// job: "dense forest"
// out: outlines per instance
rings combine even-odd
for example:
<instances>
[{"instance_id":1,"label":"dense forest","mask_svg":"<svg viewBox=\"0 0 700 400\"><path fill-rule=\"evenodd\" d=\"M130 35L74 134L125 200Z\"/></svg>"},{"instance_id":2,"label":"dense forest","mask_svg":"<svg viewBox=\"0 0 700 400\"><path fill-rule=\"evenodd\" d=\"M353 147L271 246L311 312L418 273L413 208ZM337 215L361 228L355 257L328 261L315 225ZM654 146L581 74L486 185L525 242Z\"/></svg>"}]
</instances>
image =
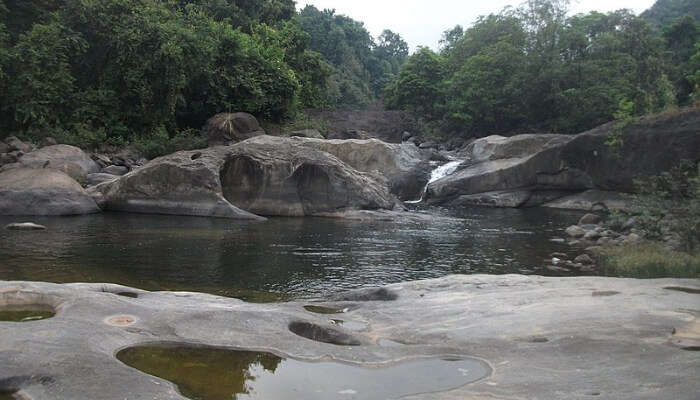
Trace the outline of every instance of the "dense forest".
<instances>
[{"instance_id":1,"label":"dense forest","mask_svg":"<svg viewBox=\"0 0 700 400\"><path fill-rule=\"evenodd\" d=\"M690 14L697 13L697 2L660 1L651 12L673 22L659 28L625 9L605 14L596 12L568 17L567 1L547 0L531 0L519 8L508 8L499 13L481 17L469 28L456 27L444 33L439 53L422 47L408 59L398 78L386 88L386 104L392 108L411 110L433 122L435 130L464 136L534 132L578 133L623 115L641 115L659 111L671 106L691 104L698 93L700 58L700 26ZM676 3L687 5L688 14L679 11ZM680 16L674 20L669 15L674 12Z\"/></svg>"},{"instance_id":2,"label":"dense forest","mask_svg":"<svg viewBox=\"0 0 700 400\"><path fill-rule=\"evenodd\" d=\"M294 0L0 0L0 137L15 135L36 140L46 136L82 146L144 142L168 143L177 149L202 143L198 131L209 117L223 111L248 111L264 121L279 123L294 121L305 108L362 108L382 101L387 108L411 111L429 132L465 137L537 131L578 132L622 115L639 115L697 101L700 81L700 35L697 0L662 0L640 17L625 11L568 16L567 0L535 0L480 18L466 29L459 26L445 32L439 51L421 47L410 56L407 43L397 33L387 30L374 39L360 21L310 6L297 10Z\"/></svg>"}]
</instances>

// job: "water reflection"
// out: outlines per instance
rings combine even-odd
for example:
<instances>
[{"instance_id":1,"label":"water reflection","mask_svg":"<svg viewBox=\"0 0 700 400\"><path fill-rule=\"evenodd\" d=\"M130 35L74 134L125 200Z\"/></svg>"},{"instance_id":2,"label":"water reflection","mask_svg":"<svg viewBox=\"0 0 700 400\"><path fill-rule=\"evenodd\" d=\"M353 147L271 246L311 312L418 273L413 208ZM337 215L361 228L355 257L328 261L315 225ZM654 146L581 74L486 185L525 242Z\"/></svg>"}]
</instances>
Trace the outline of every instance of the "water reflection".
<instances>
[{"instance_id":1,"label":"water reflection","mask_svg":"<svg viewBox=\"0 0 700 400\"><path fill-rule=\"evenodd\" d=\"M271 301L300 296L328 294L339 290L443 276L447 274L496 273L555 274L543 267L550 253L569 250L565 244L549 241L553 237L563 235L562 229L576 221L581 214L538 209L509 210L477 208L463 211L457 218L436 218L428 221L374 222L311 218L280 218L258 223L206 218L113 214L57 218L32 218L34 222L45 225L50 229L42 232L5 231L0 236L0 280L35 280L57 282L112 282L153 290L194 290L264 301ZM0 216L0 225L18 220Z\"/></svg>"},{"instance_id":2,"label":"water reflection","mask_svg":"<svg viewBox=\"0 0 700 400\"><path fill-rule=\"evenodd\" d=\"M123 350L116 355L119 360L132 367L144 372L173 382L184 396L198 400L222 400L226 399L249 400L283 400L287 399L322 400L338 398L353 400L378 400L393 399L416 393L425 393L453 389L487 376L491 371L485 363L475 360L423 360L403 363L381 368L368 368L330 362L311 363L281 358L269 353L189 347L139 346Z\"/></svg>"}]
</instances>

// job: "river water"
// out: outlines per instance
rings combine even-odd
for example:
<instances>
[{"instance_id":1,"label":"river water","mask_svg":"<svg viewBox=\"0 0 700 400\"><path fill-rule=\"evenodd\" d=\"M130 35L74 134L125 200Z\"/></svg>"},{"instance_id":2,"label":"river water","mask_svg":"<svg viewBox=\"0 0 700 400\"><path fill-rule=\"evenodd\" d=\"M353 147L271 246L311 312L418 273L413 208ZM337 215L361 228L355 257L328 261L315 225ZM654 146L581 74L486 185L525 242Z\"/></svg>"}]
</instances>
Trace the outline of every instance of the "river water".
<instances>
[{"instance_id":1,"label":"river water","mask_svg":"<svg viewBox=\"0 0 700 400\"><path fill-rule=\"evenodd\" d=\"M0 280L33 280L55 282L106 282L123 284L149 290L176 290L199 291L242 298L253 301L268 301L330 294L341 290L456 274L489 273L493 274L512 273L551 275L575 275L577 272L553 272L546 268L550 253L570 250L565 244L549 240L564 236L563 229L577 221L581 213L539 209L505 209L471 208L452 214L436 209L428 210L436 217L424 221L374 222L316 218L274 218L264 222L242 222L225 219L107 213L87 216L27 218L0 217L0 225L27 220L46 225L49 230L36 232L0 231Z\"/></svg>"}]
</instances>

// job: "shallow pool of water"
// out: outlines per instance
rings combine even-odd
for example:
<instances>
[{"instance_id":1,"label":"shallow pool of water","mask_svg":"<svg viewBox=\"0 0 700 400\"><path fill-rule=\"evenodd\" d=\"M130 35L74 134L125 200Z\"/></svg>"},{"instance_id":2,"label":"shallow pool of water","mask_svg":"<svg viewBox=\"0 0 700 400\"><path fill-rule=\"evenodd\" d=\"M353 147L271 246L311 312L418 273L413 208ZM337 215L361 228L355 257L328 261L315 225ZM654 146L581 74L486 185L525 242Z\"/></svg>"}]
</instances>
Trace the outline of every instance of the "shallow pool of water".
<instances>
[{"instance_id":1,"label":"shallow pool of water","mask_svg":"<svg viewBox=\"0 0 700 400\"><path fill-rule=\"evenodd\" d=\"M53 317L55 314L53 310L48 306L36 305L7 305L3 306L0 306L0 322L27 322L40 320Z\"/></svg>"},{"instance_id":2,"label":"shallow pool of water","mask_svg":"<svg viewBox=\"0 0 700 400\"><path fill-rule=\"evenodd\" d=\"M545 268L550 253L570 251L567 245L550 241L553 237L564 237L563 229L577 221L581 213L539 209L526 210L476 208L464 210L453 218L434 218L426 221L374 222L316 218L276 218L260 223L243 222L226 219L108 213L88 216L42 218L0 217L0 227L8 223L28 220L48 226L46 231L0 231L0 280L31 280L55 282L111 282L152 290L181 290L200 291L258 301L272 301L290 298L331 294L341 290L443 276L448 274L509 273L556 275L573 275L577 272L554 272Z\"/></svg>"},{"instance_id":3,"label":"shallow pool of water","mask_svg":"<svg viewBox=\"0 0 700 400\"><path fill-rule=\"evenodd\" d=\"M405 362L384 367L370 368L334 362L306 362L282 358L270 353L187 347L138 346L119 351L117 358L124 363L143 372L173 382L184 396L197 400L284 400L293 399L316 400L338 399L357 400L377 400L394 399L413 394L450 390L486 377L490 372L488 365L483 362L472 359L431 359Z\"/></svg>"}]
</instances>

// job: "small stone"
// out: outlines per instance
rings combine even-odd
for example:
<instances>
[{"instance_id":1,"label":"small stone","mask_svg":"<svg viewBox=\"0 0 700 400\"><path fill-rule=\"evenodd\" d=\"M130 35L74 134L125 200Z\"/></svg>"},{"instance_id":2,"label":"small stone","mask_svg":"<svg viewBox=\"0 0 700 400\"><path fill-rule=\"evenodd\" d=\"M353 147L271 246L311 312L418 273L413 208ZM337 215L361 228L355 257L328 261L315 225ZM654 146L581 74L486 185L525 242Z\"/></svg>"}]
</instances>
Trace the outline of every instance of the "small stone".
<instances>
[{"instance_id":1,"label":"small stone","mask_svg":"<svg viewBox=\"0 0 700 400\"><path fill-rule=\"evenodd\" d=\"M557 258L565 260L568 258L568 255L564 253L559 252L555 252L550 254L550 256L554 258Z\"/></svg>"},{"instance_id":2,"label":"small stone","mask_svg":"<svg viewBox=\"0 0 700 400\"><path fill-rule=\"evenodd\" d=\"M48 229L45 226L37 224L30 222L25 222L23 223L12 223L5 226L6 231L7 230L21 230L25 231L40 230L44 230Z\"/></svg>"},{"instance_id":3,"label":"small stone","mask_svg":"<svg viewBox=\"0 0 700 400\"><path fill-rule=\"evenodd\" d=\"M42 139L40 143L40 147L45 147L49 146L56 145L58 144L56 140L52 137L46 137Z\"/></svg>"},{"instance_id":4,"label":"small stone","mask_svg":"<svg viewBox=\"0 0 700 400\"><path fill-rule=\"evenodd\" d=\"M600 232L594 230L585 233L584 238L586 240L594 241L598 240L601 236Z\"/></svg>"},{"instance_id":5,"label":"small stone","mask_svg":"<svg viewBox=\"0 0 700 400\"><path fill-rule=\"evenodd\" d=\"M579 238L583 237L586 233L586 231L582 228L581 227L576 225L569 226L566 230L567 235L568 235L575 238Z\"/></svg>"},{"instance_id":6,"label":"small stone","mask_svg":"<svg viewBox=\"0 0 700 400\"><path fill-rule=\"evenodd\" d=\"M634 233L630 233L623 241L624 244L635 244L640 242L641 241L641 237L638 234Z\"/></svg>"},{"instance_id":7,"label":"small stone","mask_svg":"<svg viewBox=\"0 0 700 400\"><path fill-rule=\"evenodd\" d=\"M599 238L597 242L598 245L600 246L604 246L610 244L612 241L612 239L608 237L602 236L604 237Z\"/></svg>"},{"instance_id":8,"label":"small stone","mask_svg":"<svg viewBox=\"0 0 700 400\"><path fill-rule=\"evenodd\" d=\"M601 222L602 218L598 215L589 213L590 214L585 214L579 221L578 225L593 225L597 224Z\"/></svg>"},{"instance_id":9,"label":"small stone","mask_svg":"<svg viewBox=\"0 0 700 400\"><path fill-rule=\"evenodd\" d=\"M577 256L574 260L575 263L580 263L585 265L589 265L594 264L594 260L587 254L584 254Z\"/></svg>"},{"instance_id":10,"label":"small stone","mask_svg":"<svg viewBox=\"0 0 700 400\"><path fill-rule=\"evenodd\" d=\"M622 230L628 230L633 228L636 223L636 219L634 217L630 217L622 226Z\"/></svg>"}]
</instances>

